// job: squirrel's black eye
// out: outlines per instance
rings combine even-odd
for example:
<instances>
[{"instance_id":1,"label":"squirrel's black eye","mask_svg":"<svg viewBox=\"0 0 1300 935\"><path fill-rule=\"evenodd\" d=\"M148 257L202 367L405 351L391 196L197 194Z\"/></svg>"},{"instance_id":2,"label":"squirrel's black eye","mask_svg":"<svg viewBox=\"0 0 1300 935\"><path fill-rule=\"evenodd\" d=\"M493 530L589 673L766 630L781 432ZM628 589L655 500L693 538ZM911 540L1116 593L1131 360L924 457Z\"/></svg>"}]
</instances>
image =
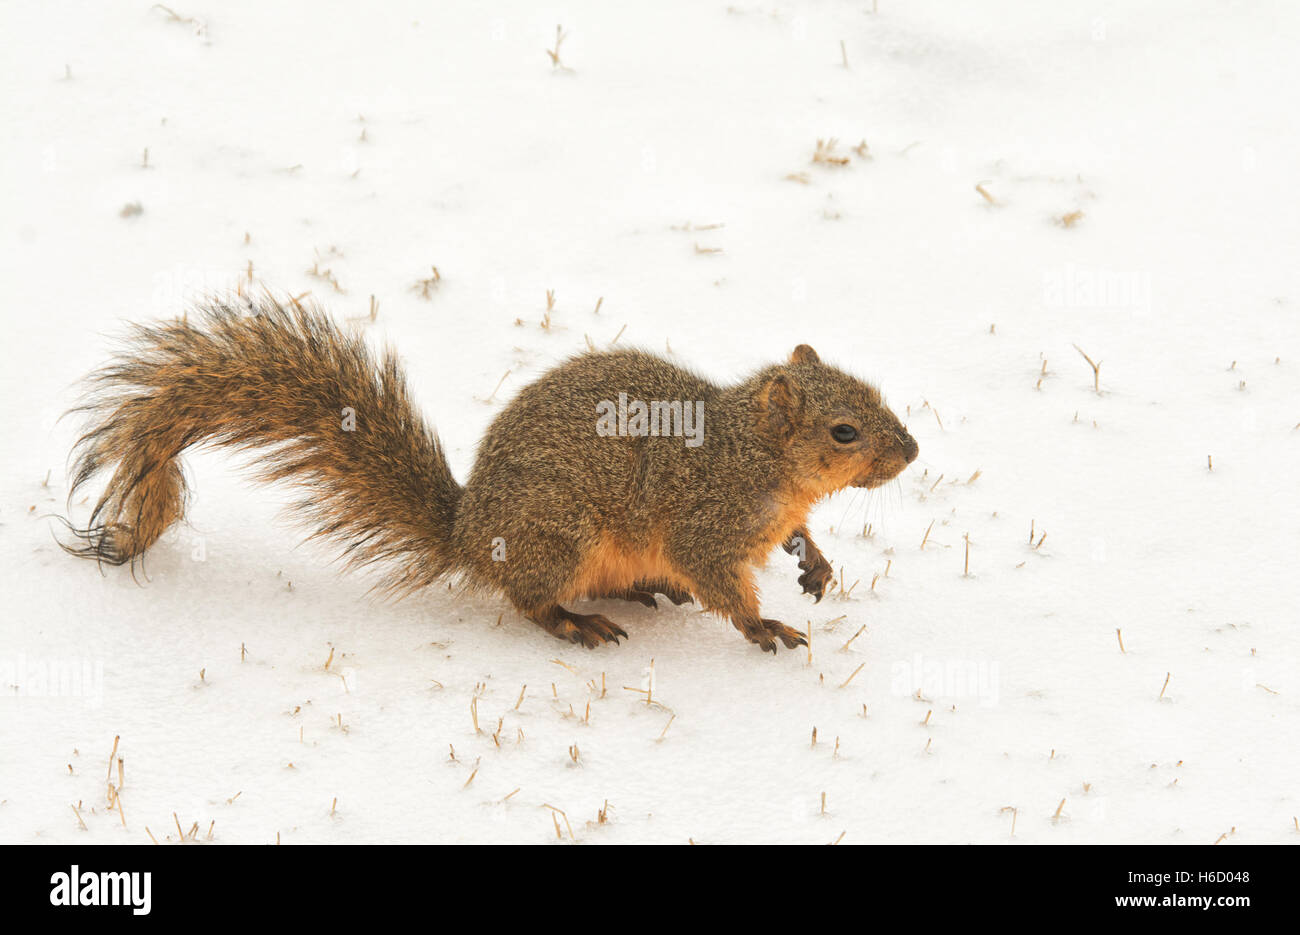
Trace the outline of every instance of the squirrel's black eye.
<instances>
[{"instance_id":1,"label":"squirrel's black eye","mask_svg":"<svg viewBox=\"0 0 1300 935\"><path fill-rule=\"evenodd\" d=\"M846 444L855 441L858 436L858 432L853 426L846 424L840 424L835 426L831 429L831 433L834 439L838 442Z\"/></svg>"}]
</instances>

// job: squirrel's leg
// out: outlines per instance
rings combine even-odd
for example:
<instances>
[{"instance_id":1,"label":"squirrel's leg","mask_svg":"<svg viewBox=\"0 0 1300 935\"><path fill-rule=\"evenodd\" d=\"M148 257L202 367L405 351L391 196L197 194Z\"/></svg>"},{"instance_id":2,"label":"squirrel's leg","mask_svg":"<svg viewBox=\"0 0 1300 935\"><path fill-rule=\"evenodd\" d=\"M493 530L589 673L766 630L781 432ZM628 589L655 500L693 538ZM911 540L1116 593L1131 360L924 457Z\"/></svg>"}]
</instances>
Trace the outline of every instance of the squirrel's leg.
<instances>
[{"instance_id":1,"label":"squirrel's leg","mask_svg":"<svg viewBox=\"0 0 1300 935\"><path fill-rule=\"evenodd\" d=\"M579 566L579 550L570 537L561 533L533 527L526 536L507 537L516 543L516 554L531 554L545 556L545 561L508 561L494 564L498 585L507 597L524 616L558 638L581 644L588 648L627 637L627 633L602 615L588 615L575 613L559 605L557 600L560 596L573 593L570 586Z\"/></svg>"},{"instance_id":2,"label":"squirrel's leg","mask_svg":"<svg viewBox=\"0 0 1300 935\"><path fill-rule=\"evenodd\" d=\"M552 605L527 617L558 638L581 644L590 649L607 642L619 643L619 637L628 638L626 632L603 616L578 614L558 605Z\"/></svg>"},{"instance_id":3,"label":"squirrel's leg","mask_svg":"<svg viewBox=\"0 0 1300 935\"><path fill-rule=\"evenodd\" d=\"M765 651L776 652L776 640L780 640L788 649L807 644L803 634L779 621L761 617L751 566L743 561L733 565L716 567L696 565L688 570L696 586L695 592L707 610L729 617L734 627Z\"/></svg>"},{"instance_id":4,"label":"squirrel's leg","mask_svg":"<svg viewBox=\"0 0 1300 935\"><path fill-rule=\"evenodd\" d=\"M806 527L800 526L793 531L782 547L787 553L797 555L799 559L798 567L805 572L797 579L805 593L814 594L817 603L822 599L826 585L833 579L833 569L810 537Z\"/></svg>"}]
</instances>

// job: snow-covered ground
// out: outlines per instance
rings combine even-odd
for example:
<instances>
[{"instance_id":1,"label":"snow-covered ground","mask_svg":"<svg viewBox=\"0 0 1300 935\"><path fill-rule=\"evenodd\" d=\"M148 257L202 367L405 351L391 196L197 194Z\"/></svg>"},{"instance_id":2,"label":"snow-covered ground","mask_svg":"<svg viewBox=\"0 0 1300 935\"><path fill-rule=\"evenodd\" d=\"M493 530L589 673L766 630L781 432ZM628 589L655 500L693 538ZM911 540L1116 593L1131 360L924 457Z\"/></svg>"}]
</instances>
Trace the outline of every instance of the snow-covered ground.
<instances>
[{"instance_id":1,"label":"snow-covered ground","mask_svg":"<svg viewBox=\"0 0 1300 935\"><path fill-rule=\"evenodd\" d=\"M5 460L0 480L0 842L139 842L193 836L218 842L552 842L747 842L1297 842L1300 391L1297 8L1288 2L936 2L925 0L747 2L277 4L176 0L175 15L141 2L2 5L3 218ZM501 601L434 590L393 605L367 598L368 578L343 576L279 511L291 494L250 485L227 458L201 451L187 458L196 491L190 521L149 554L146 583L63 555L47 514L63 511L75 380L104 360L123 321L178 315L201 291L250 285L312 295L405 357L415 392L463 479L486 423L531 377L590 343L645 346L725 381L786 355L800 341L879 384L920 443L921 457L893 486L824 503L810 527L849 591L814 605L781 552L760 575L765 614L813 630L812 650L763 655L724 622L687 608L600 607L632 633L622 646L586 651L551 639ZM120 811L105 808L114 737L126 772Z\"/></svg>"}]
</instances>

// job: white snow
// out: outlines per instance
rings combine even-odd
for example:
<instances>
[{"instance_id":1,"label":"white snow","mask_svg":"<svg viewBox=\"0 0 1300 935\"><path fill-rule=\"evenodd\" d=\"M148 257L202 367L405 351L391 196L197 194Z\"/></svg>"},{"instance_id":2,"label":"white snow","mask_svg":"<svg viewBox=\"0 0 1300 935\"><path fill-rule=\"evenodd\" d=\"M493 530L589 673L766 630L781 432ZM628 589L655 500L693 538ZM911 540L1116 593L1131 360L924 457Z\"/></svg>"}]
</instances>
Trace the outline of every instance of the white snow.
<instances>
[{"instance_id":1,"label":"white snow","mask_svg":"<svg viewBox=\"0 0 1300 935\"><path fill-rule=\"evenodd\" d=\"M1 275L6 295L3 375L6 446L1 489L0 842L149 843L188 834L222 843L525 842L571 841L591 843L745 842L1278 843L1297 840L1299 336L1295 7L1292 3L881 0L706 3L276 4L174 0L181 23L141 3L4 5ZM781 552L760 575L765 614L814 631L812 650L763 655L724 622L687 608L602 605L632 639L592 652L553 640L501 601L433 590L395 605L374 602L366 576L346 577L279 512L291 493L252 486L229 459L202 451L187 457L196 492L189 521L149 554L146 585L62 554L47 515L63 510L75 380L106 359L123 321L178 315L199 292L248 282L314 297L405 357L415 392L463 479L484 426L520 386L591 339L662 351L722 382L785 356L801 341L878 384L920 441L921 457L896 483L871 496L842 494L816 511L810 530L852 592L814 605ZM106 777L115 735L125 767L121 814L106 811ZM833 138L847 166L812 163L817 140ZM434 265L443 277L426 299L413 287ZM1101 364L1099 394L1075 343ZM557 295L550 330L541 328L548 289ZM317 262L344 291L306 273ZM56 684L86 666L87 684ZM567 33L552 68L556 23Z\"/></svg>"}]
</instances>

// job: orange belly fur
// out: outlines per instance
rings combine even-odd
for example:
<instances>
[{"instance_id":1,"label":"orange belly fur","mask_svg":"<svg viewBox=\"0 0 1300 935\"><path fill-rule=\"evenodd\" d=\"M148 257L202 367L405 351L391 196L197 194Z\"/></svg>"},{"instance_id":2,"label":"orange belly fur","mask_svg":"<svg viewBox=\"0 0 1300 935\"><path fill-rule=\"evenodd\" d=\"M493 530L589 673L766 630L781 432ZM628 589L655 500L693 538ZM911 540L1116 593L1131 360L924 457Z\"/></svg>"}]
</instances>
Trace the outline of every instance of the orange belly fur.
<instances>
[{"instance_id":1,"label":"orange belly fur","mask_svg":"<svg viewBox=\"0 0 1300 935\"><path fill-rule=\"evenodd\" d=\"M629 547L607 535L585 557L559 601L613 593L631 588L638 581L662 581L689 590L690 582L666 558L661 544L655 542L649 549Z\"/></svg>"},{"instance_id":2,"label":"orange belly fur","mask_svg":"<svg viewBox=\"0 0 1300 935\"><path fill-rule=\"evenodd\" d=\"M636 547L606 535L584 558L570 583L558 597L557 603L594 596L612 594L631 588L636 582L661 581L694 592L693 581L667 559L661 543L655 542L648 548ZM748 558L752 565L764 565L773 550L786 541L793 530L803 525L813 504L825 494L819 491L799 490L782 496L776 503L775 516Z\"/></svg>"}]
</instances>

